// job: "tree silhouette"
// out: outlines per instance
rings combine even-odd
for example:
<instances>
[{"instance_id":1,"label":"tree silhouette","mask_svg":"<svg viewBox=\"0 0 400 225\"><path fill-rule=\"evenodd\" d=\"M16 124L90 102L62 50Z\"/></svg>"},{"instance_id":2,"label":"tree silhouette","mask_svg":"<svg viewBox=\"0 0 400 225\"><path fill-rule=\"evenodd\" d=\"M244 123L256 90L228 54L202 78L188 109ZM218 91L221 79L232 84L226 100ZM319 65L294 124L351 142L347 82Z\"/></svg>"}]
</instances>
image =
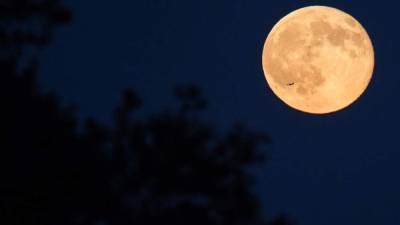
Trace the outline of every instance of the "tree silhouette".
<instances>
[{"instance_id":1,"label":"tree silhouette","mask_svg":"<svg viewBox=\"0 0 400 225\"><path fill-rule=\"evenodd\" d=\"M0 0L0 47L2 51L0 55L1 59L14 58L19 58L28 47L41 47L46 45L50 42L53 35L54 29L58 26L69 22L71 18L71 13L57 0Z\"/></svg>"},{"instance_id":2,"label":"tree silhouette","mask_svg":"<svg viewBox=\"0 0 400 225\"><path fill-rule=\"evenodd\" d=\"M269 139L263 135L252 132L238 124L221 137L201 119L201 112L207 105L198 88L190 86L176 88L175 94L182 105L174 111L166 111L140 119L135 113L142 107L142 102L132 89L123 93L121 102L115 110L113 126L107 127L93 120L86 120L83 131L78 131L74 108L62 106L54 94L42 94L36 84L38 63L34 58L25 66L20 65L26 48L45 46L50 40L55 27L70 20L70 13L56 0L10 0L0 2L0 38L1 42L0 73L0 98L1 102L0 131L0 224L11 225L31 224L50 225L58 224L75 225L107 224L114 225L137 224L162 224L223 225L266 224L260 216L257 197L251 192L252 177L247 168L263 159L260 144ZM270 224L282 225L288 224L286 217L280 217Z\"/></svg>"}]
</instances>

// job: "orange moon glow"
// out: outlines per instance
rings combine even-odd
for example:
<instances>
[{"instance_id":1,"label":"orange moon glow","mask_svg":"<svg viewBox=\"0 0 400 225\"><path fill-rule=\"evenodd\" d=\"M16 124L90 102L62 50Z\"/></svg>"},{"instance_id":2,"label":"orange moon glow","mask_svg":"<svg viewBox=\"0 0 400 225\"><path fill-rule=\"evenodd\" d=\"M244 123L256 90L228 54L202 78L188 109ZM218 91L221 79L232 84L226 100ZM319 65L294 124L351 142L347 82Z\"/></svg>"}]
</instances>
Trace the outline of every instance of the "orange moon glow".
<instances>
[{"instance_id":1,"label":"orange moon glow","mask_svg":"<svg viewBox=\"0 0 400 225\"><path fill-rule=\"evenodd\" d=\"M264 46L262 60L264 73L268 84L274 93L286 104L300 111L316 114L323 114L338 111L350 105L365 91L371 79L374 65L374 50L368 34L359 22L347 13L334 8L322 6L311 6L296 10L281 19L273 28L267 38Z\"/></svg>"}]
</instances>

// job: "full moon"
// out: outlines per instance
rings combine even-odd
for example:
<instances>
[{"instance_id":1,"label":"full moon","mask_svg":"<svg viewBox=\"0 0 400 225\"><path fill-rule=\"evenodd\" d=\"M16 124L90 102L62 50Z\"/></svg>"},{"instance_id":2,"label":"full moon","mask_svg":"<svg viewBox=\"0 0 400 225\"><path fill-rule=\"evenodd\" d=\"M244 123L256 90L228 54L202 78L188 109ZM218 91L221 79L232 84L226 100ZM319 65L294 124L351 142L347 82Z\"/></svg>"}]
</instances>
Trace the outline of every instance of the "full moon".
<instances>
[{"instance_id":1,"label":"full moon","mask_svg":"<svg viewBox=\"0 0 400 225\"><path fill-rule=\"evenodd\" d=\"M281 19L272 29L265 42L262 57L263 70L268 84L277 97L291 107L304 112L318 114L331 113L347 107L360 97L367 87L371 79L374 65L374 50L370 39L366 31L358 21L350 15L338 9L322 6L309 6L292 12Z\"/></svg>"}]
</instances>

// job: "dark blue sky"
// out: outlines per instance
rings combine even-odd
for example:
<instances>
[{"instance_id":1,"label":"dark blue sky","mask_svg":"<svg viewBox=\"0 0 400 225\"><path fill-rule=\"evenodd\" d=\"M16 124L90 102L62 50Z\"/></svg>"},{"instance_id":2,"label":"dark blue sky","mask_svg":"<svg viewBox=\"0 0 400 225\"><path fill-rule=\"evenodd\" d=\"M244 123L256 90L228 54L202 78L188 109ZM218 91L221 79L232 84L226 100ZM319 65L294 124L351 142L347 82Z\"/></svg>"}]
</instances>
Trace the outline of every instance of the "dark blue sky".
<instances>
[{"instance_id":1,"label":"dark blue sky","mask_svg":"<svg viewBox=\"0 0 400 225\"><path fill-rule=\"evenodd\" d=\"M243 121L251 127L269 133L273 141L270 148L271 160L267 164L259 168L257 189L267 216L280 211L286 212L298 221L299 225L321 225L374 224L395 225L400 224L400 182L398 178L400 151L398 130L400 126L400 108L398 103L400 78L398 74L399 62L399 5L392 1L324 1L210 0L195 1L183 0L143 0L114 2L70 0L69 4L74 12L74 22L57 33L54 43L42 53L41 85L48 90L54 90L64 98L64 102L78 104L81 117L93 116L104 122L110 122L112 108L116 105L121 90L131 86L144 98L147 111L162 109L174 102L171 93L174 85L191 82L200 86L211 104L205 117L219 127L224 128L236 121ZM372 81L364 95L352 106L340 112L323 116L309 115L290 109L276 98L266 85L261 64L262 47L269 31L278 20L291 11L307 5L324 5L336 7L349 13L359 20L369 33L375 48L375 69Z\"/></svg>"}]
</instances>

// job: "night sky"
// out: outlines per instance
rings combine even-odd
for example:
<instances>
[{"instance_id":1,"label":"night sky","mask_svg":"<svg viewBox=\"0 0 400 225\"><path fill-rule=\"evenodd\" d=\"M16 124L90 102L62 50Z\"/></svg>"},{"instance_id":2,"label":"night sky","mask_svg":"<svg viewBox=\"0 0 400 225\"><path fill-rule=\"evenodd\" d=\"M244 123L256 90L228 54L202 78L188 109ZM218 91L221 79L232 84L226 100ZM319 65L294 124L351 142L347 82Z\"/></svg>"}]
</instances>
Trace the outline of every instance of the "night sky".
<instances>
[{"instance_id":1,"label":"night sky","mask_svg":"<svg viewBox=\"0 0 400 225\"><path fill-rule=\"evenodd\" d=\"M273 141L269 147L270 161L256 169L258 181L256 188L267 216L284 211L301 225L373 224L391 225L400 224L400 189L399 170L400 147L398 131L400 123L398 98L400 94L399 57L399 8L395 1L319 1L213 0L192 1L188 0L143 0L115 2L70 0L68 4L74 13L73 23L59 30L52 45L42 52L42 61L40 83L44 89L57 91L65 103L72 103L78 105L81 118L92 116L105 123L110 123L112 109L117 103L122 90L129 87L134 89L144 98L145 110L149 112L160 110L175 103L172 92L174 86L189 83L196 84L202 89L210 104L204 118L222 130L237 121L243 122L254 129L268 133ZM262 69L261 60L262 49L267 34L279 19L295 9L310 5L324 5L338 8L354 16L367 30L373 43L375 51L375 71L369 87L359 100L344 110L328 115L312 115L293 110L280 101L267 86Z\"/></svg>"}]
</instances>

